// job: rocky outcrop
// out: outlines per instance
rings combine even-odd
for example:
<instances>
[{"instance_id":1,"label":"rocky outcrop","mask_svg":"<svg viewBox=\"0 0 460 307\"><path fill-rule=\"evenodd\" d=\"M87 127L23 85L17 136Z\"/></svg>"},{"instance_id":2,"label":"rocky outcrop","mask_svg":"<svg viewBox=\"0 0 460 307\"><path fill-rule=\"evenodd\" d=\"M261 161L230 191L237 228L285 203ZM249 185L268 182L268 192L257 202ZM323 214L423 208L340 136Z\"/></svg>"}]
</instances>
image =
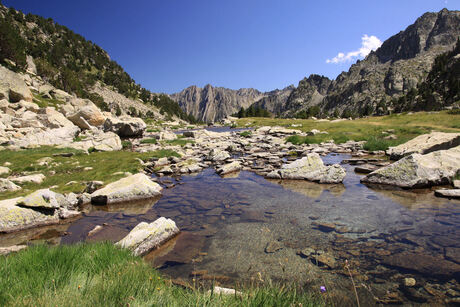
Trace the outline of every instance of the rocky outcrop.
<instances>
[{"instance_id":1,"label":"rocky outcrop","mask_svg":"<svg viewBox=\"0 0 460 307\"><path fill-rule=\"evenodd\" d=\"M121 179L115 182L109 184L105 187L96 191L91 194L91 202L96 205L102 205L138 200L150 198L161 195L161 191L162 189L160 185L154 182L145 174L140 173L133 175Z\"/></svg>"},{"instance_id":2,"label":"rocky outcrop","mask_svg":"<svg viewBox=\"0 0 460 307\"><path fill-rule=\"evenodd\" d=\"M120 247L130 249L134 255L139 256L145 255L147 253L151 250L157 248L178 234L180 231L173 220L162 217L149 224L145 222L143 222L137 225L127 236L117 243Z\"/></svg>"},{"instance_id":3,"label":"rocky outcrop","mask_svg":"<svg viewBox=\"0 0 460 307\"><path fill-rule=\"evenodd\" d=\"M214 87L208 84L203 89L196 86L191 86L178 93L172 94L171 98L179 103L180 107L188 114L192 114L196 118L205 122L216 122L230 115L239 111L241 107L247 108L253 103L268 95L251 88L235 90L219 87Z\"/></svg>"},{"instance_id":4,"label":"rocky outcrop","mask_svg":"<svg viewBox=\"0 0 460 307\"><path fill-rule=\"evenodd\" d=\"M279 91L278 89L265 93L266 96L257 101L253 105L252 107L265 109L273 114L279 114L286 109L286 104L290 96L295 89L295 85L291 85Z\"/></svg>"},{"instance_id":5,"label":"rocky outcrop","mask_svg":"<svg viewBox=\"0 0 460 307\"><path fill-rule=\"evenodd\" d=\"M391 159L396 160L413 153L425 154L436 151L449 149L460 145L460 133L454 133L432 132L433 133L421 135L403 144L399 145L395 147L390 147L387 152Z\"/></svg>"},{"instance_id":6,"label":"rocky outcrop","mask_svg":"<svg viewBox=\"0 0 460 307\"><path fill-rule=\"evenodd\" d=\"M325 166L319 155L315 153L309 153L308 155L289 164L285 164L279 169L267 174L267 178L278 179L284 179L307 180L322 183L341 183L346 174L345 169L339 165Z\"/></svg>"},{"instance_id":7,"label":"rocky outcrop","mask_svg":"<svg viewBox=\"0 0 460 307\"><path fill-rule=\"evenodd\" d=\"M460 173L460 146L451 149L438 151L423 155L417 153L409 155L394 163L373 172L360 180L365 183L392 185L404 188L419 188L445 184L451 184L455 176Z\"/></svg>"},{"instance_id":8,"label":"rocky outcrop","mask_svg":"<svg viewBox=\"0 0 460 307\"><path fill-rule=\"evenodd\" d=\"M114 117L110 117L105 120L104 126L104 130L113 132L117 134L122 137L138 137L142 136L147 126L143 120L139 118L135 118L128 116L123 116L118 118Z\"/></svg>"},{"instance_id":9,"label":"rocky outcrop","mask_svg":"<svg viewBox=\"0 0 460 307\"><path fill-rule=\"evenodd\" d=\"M11 102L18 102L21 100L30 101L31 103L33 97L31 92L25 83L23 79L22 79L15 73L0 65L0 99L6 99Z\"/></svg>"}]
</instances>

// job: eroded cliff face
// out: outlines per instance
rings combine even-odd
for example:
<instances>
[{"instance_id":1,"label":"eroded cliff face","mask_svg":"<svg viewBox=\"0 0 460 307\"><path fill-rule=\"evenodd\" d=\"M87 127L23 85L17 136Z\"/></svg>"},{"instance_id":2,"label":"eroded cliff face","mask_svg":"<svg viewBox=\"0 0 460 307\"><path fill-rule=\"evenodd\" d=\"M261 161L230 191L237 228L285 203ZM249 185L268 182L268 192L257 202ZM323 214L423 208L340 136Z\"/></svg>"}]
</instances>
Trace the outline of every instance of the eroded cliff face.
<instances>
[{"instance_id":1,"label":"eroded cliff face","mask_svg":"<svg viewBox=\"0 0 460 307\"><path fill-rule=\"evenodd\" d=\"M215 122L239 111L241 107L247 108L253 103L268 95L255 89L249 88L234 90L221 87L214 87L208 84L203 89L196 86L191 86L178 93L172 94L171 98L177 102L186 113L191 114L196 118L205 122Z\"/></svg>"},{"instance_id":2,"label":"eroded cliff face","mask_svg":"<svg viewBox=\"0 0 460 307\"><path fill-rule=\"evenodd\" d=\"M435 57L444 52L451 50L460 36L460 11L450 11L444 9L437 13L427 13L418 18L415 23L411 25L404 30L386 40L379 49L371 53L363 60L352 65L348 72L342 72L335 80L331 81L324 77L313 75L300 81L298 86L291 94L283 110L283 115L294 114L311 106L319 105L324 112L331 113L336 110L340 113L346 108L357 113L368 105L375 107L382 100L389 104L392 98L396 98L406 93L425 79L431 69Z\"/></svg>"}]
</instances>

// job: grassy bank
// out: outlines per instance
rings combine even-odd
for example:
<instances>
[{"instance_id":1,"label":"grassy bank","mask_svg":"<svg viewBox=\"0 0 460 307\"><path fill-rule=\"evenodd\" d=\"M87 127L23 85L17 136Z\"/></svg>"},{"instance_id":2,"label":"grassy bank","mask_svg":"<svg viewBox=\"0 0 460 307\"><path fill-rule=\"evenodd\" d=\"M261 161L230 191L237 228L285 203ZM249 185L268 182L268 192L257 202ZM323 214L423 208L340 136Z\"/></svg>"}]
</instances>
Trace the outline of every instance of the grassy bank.
<instances>
[{"instance_id":1,"label":"grassy bank","mask_svg":"<svg viewBox=\"0 0 460 307\"><path fill-rule=\"evenodd\" d=\"M162 277L140 258L132 256L127 250L121 250L108 243L98 243L56 247L36 246L7 257L0 255L0 305L5 306L319 306L324 305L321 297L314 299L310 294L297 290L284 287L266 286L244 289L241 296L229 296L211 295L201 288L186 289L173 285L169 280Z\"/></svg>"},{"instance_id":2,"label":"grassy bank","mask_svg":"<svg viewBox=\"0 0 460 307\"><path fill-rule=\"evenodd\" d=\"M6 150L0 151L0 165L4 165L5 161L11 163L9 167L12 171L9 176L26 172L35 173L43 173L46 177L42 184L29 183L22 185L22 190L16 192L0 193L0 200L14 197L24 195L40 188L47 188L55 186L54 191L63 193L66 192L82 192L85 186L84 182L96 180L106 183L112 182L125 176L124 172L137 173L142 167L138 159L145 160L155 157L179 156L174 151L166 150L161 150L145 153L139 153L127 151L103 152L94 152L89 155L85 153L71 149L59 149L52 147L40 147L40 148L17 151ZM53 156L53 154L61 154L63 153L74 153L72 157ZM50 158L48 162L40 164L40 160L48 157Z\"/></svg>"},{"instance_id":3,"label":"grassy bank","mask_svg":"<svg viewBox=\"0 0 460 307\"><path fill-rule=\"evenodd\" d=\"M446 132L460 132L460 115L453 112L444 111L435 113L421 112L410 114L395 114L386 116L362 118L351 121L347 120L338 122L295 119L257 118L244 118L238 120L238 127L255 126L283 126L289 128L301 130L305 132L315 129L328 132L328 134L321 134L313 136L303 137L294 136L288 140L295 144L311 143L320 143L332 139L337 143L342 143L349 140L360 141L368 141L364 149L371 150L384 150L391 146L395 146L405 142L417 136L434 130ZM394 135L397 139L384 139L390 135Z\"/></svg>"}]
</instances>

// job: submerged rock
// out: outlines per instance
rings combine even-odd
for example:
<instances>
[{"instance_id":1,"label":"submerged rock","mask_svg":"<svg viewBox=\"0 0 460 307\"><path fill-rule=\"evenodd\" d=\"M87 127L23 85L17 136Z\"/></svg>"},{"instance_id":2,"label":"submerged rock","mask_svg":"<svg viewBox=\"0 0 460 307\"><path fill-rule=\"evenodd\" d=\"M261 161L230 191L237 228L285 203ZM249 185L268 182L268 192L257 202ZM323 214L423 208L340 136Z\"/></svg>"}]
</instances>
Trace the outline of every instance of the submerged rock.
<instances>
[{"instance_id":1,"label":"submerged rock","mask_svg":"<svg viewBox=\"0 0 460 307\"><path fill-rule=\"evenodd\" d=\"M289 164L284 164L280 170L275 170L267 175L268 178L281 179L286 179L307 180L322 183L341 183L346 174L345 169L337 164L329 166L325 166L319 155L316 153L309 153L308 155Z\"/></svg>"},{"instance_id":2,"label":"submerged rock","mask_svg":"<svg viewBox=\"0 0 460 307\"><path fill-rule=\"evenodd\" d=\"M139 256L145 255L147 253L151 250L157 248L167 241L175 236L180 232L174 221L173 220L162 217L149 224L145 222L139 224L124 238L116 244L124 248L130 249L134 255Z\"/></svg>"},{"instance_id":3,"label":"submerged rock","mask_svg":"<svg viewBox=\"0 0 460 307\"><path fill-rule=\"evenodd\" d=\"M460 146L447 150L438 151L424 155L418 154L412 154L388 166L382 168L373 172L361 179L361 182L368 183L392 185L407 188L417 188L434 186L435 185L450 184L455 176L460 170Z\"/></svg>"},{"instance_id":4,"label":"submerged rock","mask_svg":"<svg viewBox=\"0 0 460 307\"><path fill-rule=\"evenodd\" d=\"M145 199L161 195L161 191L162 189L160 185L152 181L147 175L140 173L120 179L120 180L109 184L105 187L96 191L91 194L91 202L96 205L103 205L122 202Z\"/></svg>"},{"instance_id":5,"label":"submerged rock","mask_svg":"<svg viewBox=\"0 0 460 307\"><path fill-rule=\"evenodd\" d=\"M435 132L431 132L433 133L421 135L403 144L399 145L395 147L391 147L386 151L392 160L397 160L414 153L425 154L440 150L446 150L460 145L460 133L453 133Z\"/></svg>"}]
</instances>

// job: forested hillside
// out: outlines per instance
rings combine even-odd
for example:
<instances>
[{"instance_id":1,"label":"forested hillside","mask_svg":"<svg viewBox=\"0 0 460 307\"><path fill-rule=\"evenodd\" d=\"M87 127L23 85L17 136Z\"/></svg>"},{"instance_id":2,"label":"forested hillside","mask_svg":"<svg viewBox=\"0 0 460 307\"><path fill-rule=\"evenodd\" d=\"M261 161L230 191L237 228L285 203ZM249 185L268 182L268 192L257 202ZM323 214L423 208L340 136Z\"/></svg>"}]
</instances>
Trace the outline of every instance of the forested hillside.
<instances>
[{"instance_id":1,"label":"forested hillside","mask_svg":"<svg viewBox=\"0 0 460 307\"><path fill-rule=\"evenodd\" d=\"M166 95L152 93L135 82L116 61L110 59L109 55L99 46L64 26L58 24L50 18L46 19L36 15L23 13L12 8L7 8L1 5L0 10L0 63L9 68L16 71L25 71L28 67L28 58L32 58L36 66L37 74L54 86L67 92L76 94L78 97L90 99L103 109L107 109L107 105L101 96L91 91L92 87L99 81L121 94L132 99L141 99L144 104L156 106L163 113L176 116L191 121L195 121L193 116L189 116L180 108L178 104Z\"/></svg>"}]
</instances>

